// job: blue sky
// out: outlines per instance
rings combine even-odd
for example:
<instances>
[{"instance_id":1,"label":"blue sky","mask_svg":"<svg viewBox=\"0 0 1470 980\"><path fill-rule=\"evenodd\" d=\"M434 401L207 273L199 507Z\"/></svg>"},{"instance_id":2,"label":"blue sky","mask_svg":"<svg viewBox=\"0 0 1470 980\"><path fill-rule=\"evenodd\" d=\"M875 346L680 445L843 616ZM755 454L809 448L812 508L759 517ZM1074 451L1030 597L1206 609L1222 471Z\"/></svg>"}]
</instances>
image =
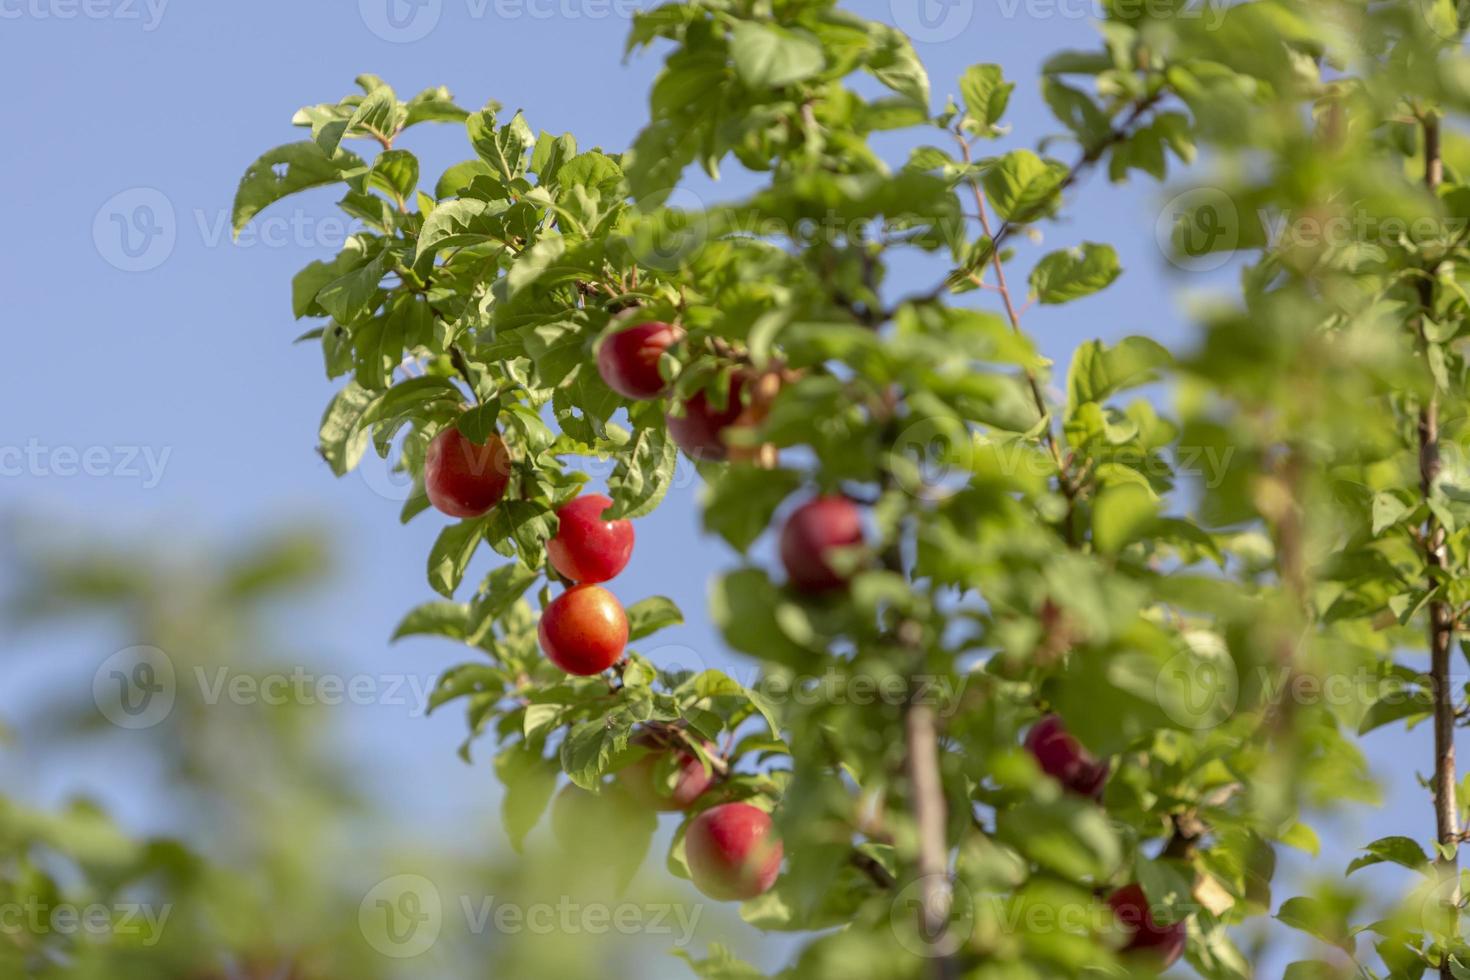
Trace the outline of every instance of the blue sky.
<instances>
[{"instance_id":1,"label":"blue sky","mask_svg":"<svg viewBox=\"0 0 1470 980\"><path fill-rule=\"evenodd\" d=\"M309 195L266 214L238 245L228 235L228 209L239 173L264 149L299 137L288 121L296 107L347 95L358 72L379 73L403 95L444 83L469 107L493 98L526 112L533 127L576 133L581 145L623 149L641 125L657 56L621 57L629 7L620 0L251 0L0 0L0 76L9 92L0 177L8 197L0 257L5 273L4 333L12 353L0 399L0 449L25 449L28 463L0 472L0 506L39 517L57 529L147 535L185 547L243 539L287 515L323 524L341 533L342 578L294 624L321 668L428 680L461 657L447 642L385 643L401 613L430 596L422 566L441 519L429 514L404 529L396 522L398 489L378 470L336 481L313 451L316 421L331 392L315 347L289 345L303 328L290 317L289 280L301 265L333 253L341 238L330 191ZM1127 273L1111 291L1061 310L1032 310L1025 319L1045 352L1063 363L1078 341L1144 332L1170 343L1188 338L1185 293L1219 282L1170 270L1156 244L1155 227L1166 192L1147 181L1112 190L1095 177L1075 192L1068 222L1045 232L1050 247L1096 239L1116 244ZM454 756L464 728L457 710L424 720L407 704L341 708L345 749L389 811L473 850L500 845L487 750L472 770ZM1054 128L1032 81L1042 57L1059 48L1093 46L1095 35L1082 0L951 0L918 19L911 0L861 0L851 9L910 28L931 73L937 106L971 62L998 61L1019 84L1010 113L1017 143L1031 144ZM722 544L697 534L695 481L685 478L658 514L639 522L636 557L614 588L627 601L667 593L689 613L692 623L662 637L715 665L729 664L703 615L705 580L732 560ZM1428 762L1427 730L1409 737L1378 733L1368 743L1387 782L1388 806L1344 826L1321 870L1336 875L1351 847L1386 833L1432 834L1431 804L1403 761ZM44 645L28 638L0 688L0 713L20 712L57 667L81 684L112 650L107 633L80 630ZM26 791L52 800L85 787L142 827L164 819L111 766L94 762L26 775ZM405 145L424 156L426 175L469 155L462 130L418 129Z\"/></svg>"}]
</instances>

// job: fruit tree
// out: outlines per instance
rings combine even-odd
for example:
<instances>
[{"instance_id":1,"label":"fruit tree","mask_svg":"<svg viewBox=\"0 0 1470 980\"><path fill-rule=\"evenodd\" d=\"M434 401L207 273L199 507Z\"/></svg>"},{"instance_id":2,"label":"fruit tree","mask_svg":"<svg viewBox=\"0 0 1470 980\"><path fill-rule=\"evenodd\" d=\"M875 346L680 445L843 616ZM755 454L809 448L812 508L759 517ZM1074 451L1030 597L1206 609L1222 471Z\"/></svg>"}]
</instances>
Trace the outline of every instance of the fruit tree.
<instances>
[{"instance_id":1,"label":"fruit tree","mask_svg":"<svg viewBox=\"0 0 1470 980\"><path fill-rule=\"evenodd\" d=\"M1262 0L1224 4L1101 0L1100 45L1051 57L1036 84L1057 123L1041 146L1017 145L1005 120L1015 83L987 62L933 85L905 34L820 0L686 0L638 14L627 46L665 54L643 127L622 153L587 148L492 104L469 112L438 88L404 100L380 77L359 77L360 94L299 110L306 137L268 152L247 170L234 205L237 227L288 193L333 184L361 229L336 258L303 269L291 293L339 386L320 424L320 454L341 475L372 449L416 481L401 518L443 521L426 568L439 599L409 611L397 635L439 635L470 647L472 659L442 678L434 703L463 702L473 738L494 744L509 836L517 844L548 808L572 837L600 802L678 813L668 868L763 929L810 933L789 977L1150 976L1181 959L1205 978L1251 976L1247 938L1264 921L1314 937L1288 977L1470 977L1456 854L1464 816L1452 738L1466 714L1450 681L1470 597L1463 573L1470 513L1465 349L1470 303L1470 143L1449 124L1470 105L1463 16L1449 0ZM1070 304L1112 286L1123 272L1114 247L1070 237L1068 209L1129 180L1171 181L1161 228L1176 266L1238 270L1174 350L1144 335L1086 343L1060 368L1041 355L1025 329L1028 306ZM674 671L638 649L684 614L660 596L622 606L607 588L636 546L634 530L687 465L698 467L702 526L744 559L710 586L709 615L750 674ZM1385 883L1375 907L1358 907L1339 873L1295 897L1272 893L1282 848L1315 853L1314 813L1375 798L1358 736L1425 720L1423 826L1371 843L1347 870ZM672 193L693 167L747 169L756 189L702 208L674 208ZM428 181L407 145L426 122L465 127L468 159ZM705 978L759 976L719 946L688 961ZM833 674L869 697L791 698L809 678ZM504 558L477 586L462 582L481 548ZM1320 696L1343 677L1368 680L1350 699ZM585 459L603 462L606 486L586 487Z\"/></svg>"}]
</instances>

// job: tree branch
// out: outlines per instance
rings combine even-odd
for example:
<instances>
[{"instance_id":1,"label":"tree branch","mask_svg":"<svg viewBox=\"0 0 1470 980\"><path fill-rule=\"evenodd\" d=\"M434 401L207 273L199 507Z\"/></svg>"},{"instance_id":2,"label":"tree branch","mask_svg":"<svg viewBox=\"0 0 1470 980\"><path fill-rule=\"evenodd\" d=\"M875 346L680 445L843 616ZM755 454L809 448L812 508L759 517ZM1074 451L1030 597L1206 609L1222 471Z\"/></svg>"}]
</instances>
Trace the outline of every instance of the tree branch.
<instances>
[{"instance_id":1,"label":"tree branch","mask_svg":"<svg viewBox=\"0 0 1470 980\"><path fill-rule=\"evenodd\" d=\"M1060 195L1076 183L1078 179L1100 160L1104 153L1114 145L1127 139L1131 134L1131 127L1145 113L1154 107L1163 97L1163 90L1136 101L1121 124L1110 130L1107 135L1091 146L1086 148L1083 153L1069 170L1055 191L1054 195ZM1003 223L995 235L991 237L993 251L998 254L1003 244L1018 228L1008 221Z\"/></svg>"},{"instance_id":2,"label":"tree branch","mask_svg":"<svg viewBox=\"0 0 1470 980\"><path fill-rule=\"evenodd\" d=\"M1460 839L1456 795L1456 770L1454 737L1455 709L1450 683L1451 642L1454 634L1454 616L1447 602L1438 598L1429 605L1429 625L1435 762L1433 784L1437 838L1442 850L1436 854L1436 865L1443 878L1457 882L1449 901L1457 905L1461 896L1458 886L1458 846ZM1417 428L1419 452L1420 489L1426 502L1431 498L1441 470L1438 397L1436 391L1420 409ZM1431 510L1423 535L1425 557L1429 572L1426 586L1433 591L1439 587L1439 574L1448 565L1445 530ZM1439 120L1426 114L1421 121L1424 138L1425 162L1424 183L1431 193L1437 193L1442 177ZM1425 339L1424 324L1433 311L1433 277L1428 275L1419 281L1421 339ZM1442 980L1451 980L1453 975L1447 957L1438 966Z\"/></svg>"},{"instance_id":3,"label":"tree branch","mask_svg":"<svg viewBox=\"0 0 1470 980\"><path fill-rule=\"evenodd\" d=\"M892 889L895 884L894 878L880 862L868 855L854 850L850 859L852 864L866 875L880 888L885 890Z\"/></svg>"},{"instance_id":4,"label":"tree branch","mask_svg":"<svg viewBox=\"0 0 1470 980\"><path fill-rule=\"evenodd\" d=\"M1019 314L1013 301L1005 275L1001 252L998 246L991 246L991 258L996 276L996 284L1012 329L1018 334L1022 333ZM972 191L982 229L986 237L995 241L984 192L977 177L971 175L966 180ZM1026 367L1025 376L1035 405L1041 418L1046 419L1049 415L1049 408L1034 371ZM1045 441L1054 458L1060 462L1060 455L1050 423L1044 433ZM973 159L969 142L957 132L956 136L967 167L973 164Z\"/></svg>"},{"instance_id":5,"label":"tree branch","mask_svg":"<svg viewBox=\"0 0 1470 980\"><path fill-rule=\"evenodd\" d=\"M917 867L924 935L940 942L948 929L952 900L952 890L948 872L947 808L939 762L938 737L932 706L916 702L912 695L904 707L905 754L904 767L918 842ZM916 667L920 667L923 655L922 624L906 617L896 624L895 634L898 644L913 656ZM934 974L937 980L951 980L958 975L952 957L943 952L934 959ZM889 571L904 574L901 549L896 541L883 552L883 563Z\"/></svg>"},{"instance_id":6,"label":"tree branch","mask_svg":"<svg viewBox=\"0 0 1470 980\"><path fill-rule=\"evenodd\" d=\"M1094 145L1085 149L1053 193L1059 195L1072 186L1094 165L1098 162L1107 150L1131 136L1131 128L1138 119L1162 100L1164 93L1161 91L1137 101L1119 126L1113 129ZM924 292L901 298L881 314L881 320L888 321L905 305L923 305L938 302L950 289L948 276L938 284ZM991 240L991 250L998 255L1001 251L1001 246L1019 227L1006 220L994 235L982 228Z\"/></svg>"},{"instance_id":7,"label":"tree branch","mask_svg":"<svg viewBox=\"0 0 1470 980\"><path fill-rule=\"evenodd\" d=\"M952 898L948 872L947 812L939 766L937 734L932 707L911 702L905 710L906 769L911 791L918 839L918 867L924 931L926 936L940 937L947 931ZM942 980L955 976L953 961L946 955L935 960L935 975Z\"/></svg>"}]
</instances>

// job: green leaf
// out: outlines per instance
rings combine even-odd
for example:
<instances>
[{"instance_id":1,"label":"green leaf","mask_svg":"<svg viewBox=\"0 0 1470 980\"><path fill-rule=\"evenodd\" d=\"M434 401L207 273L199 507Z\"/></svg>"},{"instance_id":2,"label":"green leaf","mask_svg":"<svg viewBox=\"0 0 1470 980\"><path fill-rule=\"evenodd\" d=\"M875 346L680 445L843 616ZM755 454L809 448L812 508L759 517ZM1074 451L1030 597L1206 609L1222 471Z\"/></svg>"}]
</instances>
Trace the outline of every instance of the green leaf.
<instances>
[{"instance_id":1,"label":"green leaf","mask_svg":"<svg viewBox=\"0 0 1470 980\"><path fill-rule=\"evenodd\" d=\"M783 87L816 75L825 68L826 60L821 43L807 32L786 29L775 25L742 20L736 24L732 33L730 46L737 75L746 86L755 89Z\"/></svg>"},{"instance_id":2,"label":"green leaf","mask_svg":"<svg viewBox=\"0 0 1470 980\"><path fill-rule=\"evenodd\" d=\"M1116 252L1111 246L1086 242L1078 249L1053 252L1041 260L1033 270L1030 279L1031 290L1040 303L1049 305L1062 304L1100 291L1116 280L1122 272Z\"/></svg>"},{"instance_id":3,"label":"green leaf","mask_svg":"<svg viewBox=\"0 0 1470 980\"><path fill-rule=\"evenodd\" d=\"M1079 346L1068 374L1068 416L1074 415L1079 407L1089 402L1101 402L1117 392L1148 383L1156 379L1159 369L1172 365L1173 359L1168 350L1153 340L1143 337L1128 337L1112 348L1105 347L1100 341L1090 341Z\"/></svg>"},{"instance_id":4,"label":"green leaf","mask_svg":"<svg viewBox=\"0 0 1470 980\"><path fill-rule=\"evenodd\" d=\"M344 325L354 324L365 317L381 303L382 297L380 285L388 270L389 258L385 251L359 267L327 284L316 294L316 301L329 315Z\"/></svg>"},{"instance_id":5,"label":"green leaf","mask_svg":"<svg viewBox=\"0 0 1470 980\"><path fill-rule=\"evenodd\" d=\"M464 642L468 635L469 606L463 603L436 601L418 606L402 619L392 635L393 642L409 636L432 635L441 636Z\"/></svg>"},{"instance_id":6,"label":"green leaf","mask_svg":"<svg viewBox=\"0 0 1470 980\"><path fill-rule=\"evenodd\" d=\"M392 387L375 400L359 419L359 425L365 427L384 421L399 419L405 416L423 413L430 406L440 406L449 409L459 404L462 396L457 388L448 379L434 376L423 376L410 379Z\"/></svg>"},{"instance_id":7,"label":"green leaf","mask_svg":"<svg viewBox=\"0 0 1470 980\"><path fill-rule=\"evenodd\" d=\"M1398 494L1390 491L1380 491L1374 495L1372 503L1372 533L1376 536L1397 523L1412 512L1414 508L1402 500Z\"/></svg>"},{"instance_id":8,"label":"green leaf","mask_svg":"<svg viewBox=\"0 0 1470 980\"><path fill-rule=\"evenodd\" d=\"M499 619L510 611L526 592L540 577L537 572L518 562L512 562L497 567L488 574L479 587L478 595L470 608L470 619L473 633L479 633L489 623Z\"/></svg>"},{"instance_id":9,"label":"green leaf","mask_svg":"<svg viewBox=\"0 0 1470 980\"><path fill-rule=\"evenodd\" d=\"M417 158L410 152L403 150L391 150L381 153L376 159L368 176L368 182L392 195L395 201L403 203L411 198L418 186L420 170Z\"/></svg>"},{"instance_id":10,"label":"green leaf","mask_svg":"<svg viewBox=\"0 0 1470 980\"><path fill-rule=\"evenodd\" d=\"M485 518L463 521L447 526L438 537L430 553L428 564L428 579L435 592L452 599L462 580L467 567L477 547L485 535Z\"/></svg>"},{"instance_id":11,"label":"green leaf","mask_svg":"<svg viewBox=\"0 0 1470 980\"><path fill-rule=\"evenodd\" d=\"M678 460L678 449L663 429L647 428L640 430L631 451L621 456L608 481L609 493L614 503L603 519L637 518L652 512L662 500L672 483Z\"/></svg>"},{"instance_id":12,"label":"green leaf","mask_svg":"<svg viewBox=\"0 0 1470 980\"><path fill-rule=\"evenodd\" d=\"M1410 725L1430 716L1433 711L1433 700L1428 691L1416 688L1411 690L1399 690L1375 702L1364 715L1358 726L1358 733L1362 735L1389 724L1403 720L1410 720Z\"/></svg>"},{"instance_id":13,"label":"green leaf","mask_svg":"<svg viewBox=\"0 0 1470 980\"><path fill-rule=\"evenodd\" d=\"M974 124L976 130L984 135L990 135L995 125L1002 120L1015 84L1005 82L1001 66L993 64L978 64L967 69L960 81L960 87L967 111L967 116Z\"/></svg>"},{"instance_id":14,"label":"green leaf","mask_svg":"<svg viewBox=\"0 0 1470 980\"><path fill-rule=\"evenodd\" d=\"M501 227L491 219L502 210L482 200L460 199L439 204L425 221L419 235L414 266L421 266L426 259L447 248L485 243L500 240Z\"/></svg>"},{"instance_id":15,"label":"green leaf","mask_svg":"<svg viewBox=\"0 0 1470 980\"><path fill-rule=\"evenodd\" d=\"M1293 962L1287 965L1283 974L1283 980L1343 980L1344 975L1342 969L1332 964L1322 961L1311 960Z\"/></svg>"},{"instance_id":16,"label":"green leaf","mask_svg":"<svg viewBox=\"0 0 1470 980\"><path fill-rule=\"evenodd\" d=\"M484 110L469 115L466 123L474 149L501 180L508 184L526 172L526 152L535 142L535 137L520 112L506 126L496 128L496 114L490 110Z\"/></svg>"},{"instance_id":17,"label":"green leaf","mask_svg":"<svg viewBox=\"0 0 1470 980\"><path fill-rule=\"evenodd\" d=\"M498 422L501 406L499 400L492 400L467 410L455 420L455 427L472 442L478 445L484 445L492 435L498 434Z\"/></svg>"},{"instance_id":18,"label":"green leaf","mask_svg":"<svg viewBox=\"0 0 1470 980\"><path fill-rule=\"evenodd\" d=\"M1108 878L1122 862L1121 844L1103 812L1089 802L1064 796L1052 803L1022 803L998 815L996 839L1010 845L1043 867L1078 882Z\"/></svg>"},{"instance_id":19,"label":"green leaf","mask_svg":"<svg viewBox=\"0 0 1470 980\"><path fill-rule=\"evenodd\" d=\"M655 596L639 601L626 609L630 631L629 637L631 641L639 640L667 627L682 624L684 620L682 613L672 600L662 596Z\"/></svg>"},{"instance_id":20,"label":"green leaf","mask_svg":"<svg viewBox=\"0 0 1470 980\"><path fill-rule=\"evenodd\" d=\"M1019 222L1032 220L1048 209L1053 203L1068 171L1064 165L1056 161L1044 161L1029 150L1022 149L1010 152L982 175L982 183L989 200L1001 217L1008 221Z\"/></svg>"},{"instance_id":21,"label":"green leaf","mask_svg":"<svg viewBox=\"0 0 1470 980\"><path fill-rule=\"evenodd\" d=\"M496 773L505 788L502 804L502 823L513 848L520 853L526 836L539 821L556 789L558 768L554 761L542 757L539 751L532 750L524 743L518 742L510 745L495 758Z\"/></svg>"},{"instance_id":22,"label":"green leaf","mask_svg":"<svg viewBox=\"0 0 1470 980\"><path fill-rule=\"evenodd\" d=\"M561 745L560 756L562 768L577 786L594 792L615 755L626 750L629 738L629 727L626 720L618 721L618 715L581 722L569 732Z\"/></svg>"},{"instance_id":23,"label":"green leaf","mask_svg":"<svg viewBox=\"0 0 1470 980\"><path fill-rule=\"evenodd\" d=\"M1343 911L1315 898L1297 897L1284 901L1275 918L1287 925L1351 952L1354 944L1351 935L1351 929L1343 917Z\"/></svg>"},{"instance_id":24,"label":"green leaf","mask_svg":"<svg viewBox=\"0 0 1470 980\"><path fill-rule=\"evenodd\" d=\"M722 630L727 642L735 649L772 662L806 667L815 653L812 645L795 641L779 619L783 605L782 596L763 571L756 569L743 569L731 573L716 581L711 588L710 617Z\"/></svg>"},{"instance_id":25,"label":"green leaf","mask_svg":"<svg viewBox=\"0 0 1470 980\"><path fill-rule=\"evenodd\" d=\"M1413 839L1401 836L1390 836L1374 841L1365 848L1366 854L1355 859L1349 864L1345 873L1349 875L1361 868L1381 863L1393 863L1417 871L1423 871L1429 867L1430 861L1420 845Z\"/></svg>"},{"instance_id":26,"label":"green leaf","mask_svg":"<svg viewBox=\"0 0 1470 980\"><path fill-rule=\"evenodd\" d=\"M348 172L362 168L364 164L360 158L344 149L328 155L315 142L304 141L277 147L257 159L246 171L237 190L232 210L232 229L236 236L255 215L280 199L306 189L341 182Z\"/></svg>"},{"instance_id":27,"label":"green leaf","mask_svg":"<svg viewBox=\"0 0 1470 980\"><path fill-rule=\"evenodd\" d=\"M1109 487L1100 493L1094 505L1092 516L1094 546L1101 554L1117 554L1124 546L1137 539L1152 526L1159 514L1159 501L1146 487L1131 483Z\"/></svg>"},{"instance_id":28,"label":"green leaf","mask_svg":"<svg viewBox=\"0 0 1470 980\"><path fill-rule=\"evenodd\" d=\"M930 107L931 87L927 71L908 37L901 31L883 24L869 22L867 26L871 35L879 42L879 50L870 56L866 67L881 84L903 97L916 108L927 113Z\"/></svg>"},{"instance_id":29,"label":"green leaf","mask_svg":"<svg viewBox=\"0 0 1470 980\"><path fill-rule=\"evenodd\" d=\"M735 958L731 951L722 945L714 943L709 946L707 959L698 960L685 949L674 949L672 954L685 961L695 976L703 980L765 980L765 974L754 967Z\"/></svg>"},{"instance_id":30,"label":"green leaf","mask_svg":"<svg viewBox=\"0 0 1470 980\"><path fill-rule=\"evenodd\" d=\"M532 569L540 569L544 564L546 543L556 532L556 518L554 512L542 502L526 500L506 500L498 504L485 519L485 539L502 554L511 555L510 545L523 564Z\"/></svg>"},{"instance_id":31,"label":"green leaf","mask_svg":"<svg viewBox=\"0 0 1470 980\"><path fill-rule=\"evenodd\" d=\"M360 428L359 423L364 413L376 397L374 393L363 388L354 382L349 382L331 401L324 415L319 430L319 451L337 476L342 476L356 467L367 447L368 433Z\"/></svg>"},{"instance_id":32,"label":"green leaf","mask_svg":"<svg viewBox=\"0 0 1470 980\"><path fill-rule=\"evenodd\" d=\"M1055 78L1046 78L1043 82L1043 95L1054 115L1085 145L1094 145L1108 136L1111 124L1107 116L1088 95L1061 82Z\"/></svg>"},{"instance_id":33,"label":"green leaf","mask_svg":"<svg viewBox=\"0 0 1470 980\"><path fill-rule=\"evenodd\" d=\"M346 137L370 137L388 141L395 135L405 116L400 110L395 94L389 86L383 84L375 88L364 97L347 120L328 123L318 129L314 136L316 142L327 155L336 152L342 139Z\"/></svg>"},{"instance_id":34,"label":"green leaf","mask_svg":"<svg viewBox=\"0 0 1470 980\"><path fill-rule=\"evenodd\" d=\"M426 89L416 95L406 103L407 113L403 123L404 128L427 122L452 123L461 123L468 117L468 111L455 104L452 94L444 85Z\"/></svg>"},{"instance_id":35,"label":"green leaf","mask_svg":"<svg viewBox=\"0 0 1470 980\"><path fill-rule=\"evenodd\" d=\"M737 466L729 468L716 479L707 483L703 492L703 526L706 531L719 534L737 551L744 553L770 525L773 515L783 501L803 484L802 475L792 470L765 470L755 467Z\"/></svg>"},{"instance_id":36,"label":"green leaf","mask_svg":"<svg viewBox=\"0 0 1470 980\"><path fill-rule=\"evenodd\" d=\"M577 155L577 143L571 133L556 137L542 130L537 139L530 162L530 169L538 178L538 182L542 187L554 184L562 167Z\"/></svg>"},{"instance_id":37,"label":"green leaf","mask_svg":"<svg viewBox=\"0 0 1470 980\"><path fill-rule=\"evenodd\" d=\"M495 171L481 159L474 159L460 162L446 169L437 182L434 196L442 201L447 198L459 197L469 188L476 178L493 176Z\"/></svg>"}]
</instances>

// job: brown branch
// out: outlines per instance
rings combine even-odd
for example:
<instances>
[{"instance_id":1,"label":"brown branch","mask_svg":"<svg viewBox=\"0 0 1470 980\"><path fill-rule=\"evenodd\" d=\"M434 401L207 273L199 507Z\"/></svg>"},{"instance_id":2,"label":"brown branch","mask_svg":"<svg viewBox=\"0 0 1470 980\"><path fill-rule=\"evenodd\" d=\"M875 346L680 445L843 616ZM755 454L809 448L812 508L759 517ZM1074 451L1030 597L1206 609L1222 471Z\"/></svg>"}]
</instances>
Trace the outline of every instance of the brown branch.
<instances>
[{"instance_id":1,"label":"brown branch","mask_svg":"<svg viewBox=\"0 0 1470 980\"><path fill-rule=\"evenodd\" d=\"M1013 301L1005 275L1001 252L998 246L992 245L991 258L996 275L996 285L1013 331L1018 334L1022 333L1019 314ZM987 238L995 242L984 192L978 179L972 175L965 179L972 191L982 229ZM1049 417L1049 408L1034 371L1028 367L1023 371L1040 418L1045 419ZM1060 455L1051 426L1047 424L1044 436L1046 443L1054 458L1060 462ZM974 163L969 142L957 132L956 139L961 149L967 167Z\"/></svg>"},{"instance_id":2,"label":"brown branch","mask_svg":"<svg viewBox=\"0 0 1470 980\"><path fill-rule=\"evenodd\" d=\"M1165 94L1161 91L1137 101L1119 126L1113 129L1094 145L1087 148L1069 170L1053 193L1059 195L1072 186L1093 166L1097 163L1108 149L1132 135L1131 128L1141 116L1159 103ZM888 321L905 305L924 305L938 302L950 288L948 276L938 284L924 292L901 298L881 314L881 320ZM993 236L987 231L993 253L1000 254L1002 245L1020 227L1006 220Z\"/></svg>"},{"instance_id":3,"label":"brown branch","mask_svg":"<svg viewBox=\"0 0 1470 980\"><path fill-rule=\"evenodd\" d=\"M918 840L918 867L924 931L926 936L938 937L947 932L952 899L951 886L948 875L947 812L939 766L937 734L932 707L910 701L905 712L906 769L910 787ZM942 980L955 976L954 964L950 956L941 956L935 959L935 975Z\"/></svg>"},{"instance_id":4,"label":"brown branch","mask_svg":"<svg viewBox=\"0 0 1470 980\"><path fill-rule=\"evenodd\" d=\"M1087 148L1070 169L1053 193L1058 196L1071 187L1113 146L1127 139L1131 134L1131 127L1145 113L1154 107L1163 97L1163 90L1136 101L1122 123L1093 145ZM1002 245L1018 228L1008 220L999 229L995 236L991 236L991 249L998 254Z\"/></svg>"},{"instance_id":5,"label":"brown branch","mask_svg":"<svg viewBox=\"0 0 1470 980\"><path fill-rule=\"evenodd\" d=\"M909 786L918 845L917 866L924 934L941 941L948 931L952 900L952 887L948 872L947 809L939 761L938 736L933 708L910 698L904 710L905 750L905 771ZM907 619L898 625L899 643L918 657L922 655L921 627L916 622ZM956 964L950 955L942 953L934 959L934 974L937 980L953 980L957 975Z\"/></svg>"},{"instance_id":6,"label":"brown branch","mask_svg":"<svg viewBox=\"0 0 1470 980\"><path fill-rule=\"evenodd\" d=\"M873 857L858 851L854 851L850 859L852 864L870 878L880 889L889 890L893 888L896 883L894 878L882 864Z\"/></svg>"},{"instance_id":7,"label":"brown branch","mask_svg":"<svg viewBox=\"0 0 1470 980\"><path fill-rule=\"evenodd\" d=\"M1172 832L1159 854L1159 859L1170 859L1186 861L1192 861L1196 854L1198 842L1208 831L1208 827L1195 812L1171 815Z\"/></svg>"},{"instance_id":8,"label":"brown branch","mask_svg":"<svg viewBox=\"0 0 1470 980\"><path fill-rule=\"evenodd\" d=\"M923 930L926 936L938 939L947 932L952 902L952 890L948 871L947 808L939 762L938 737L932 706L919 703L911 697L904 709L905 754L904 767L918 842L917 867ZM916 667L921 665L923 654L922 624L905 617L896 624L894 635L899 645L913 656ZM953 980L958 974L952 957L946 954L934 957L933 968L936 980ZM903 575L904 571L901 549L896 541L884 550L881 561L888 570Z\"/></svg>"},{"instance_id":9,"label":"brown branch","mask_svg":"<svg viewBox=\"0 0 1470 980\"><path fill-rule=\"evenodd\" d=\"M1435 863L1443 878L1457 882L1449 901L1457 905L1461 896L1458 884L1458 845L1461 839L1457 810L1454 733L1455 707L1451 690L1451 644L1454 633L1454 616L1447 601L1436 599L1429 604L1429 629L1435 762L1433 784L1438 850ZM1419 411L1417 430L1419 453L1420 490L1426 502L1431 498L1441 471L1438 394L1436 389ZM1438 590L1440 574L1448 565L1445 529L1431 510L1425 526L1424 551L1429 572L1426 584L1431 591ZM1443 175L1438 118L1426 114L1421 120L1424 137L1425 185L1432 194L1437 192ZM1433 310L1433 277L1428 275L1419 281L1421 339L1427 343L1424 327ZM1450 980L1453 975L1447 956L1439 965L1441 980Z\"/></svg>"}]
</instances>

